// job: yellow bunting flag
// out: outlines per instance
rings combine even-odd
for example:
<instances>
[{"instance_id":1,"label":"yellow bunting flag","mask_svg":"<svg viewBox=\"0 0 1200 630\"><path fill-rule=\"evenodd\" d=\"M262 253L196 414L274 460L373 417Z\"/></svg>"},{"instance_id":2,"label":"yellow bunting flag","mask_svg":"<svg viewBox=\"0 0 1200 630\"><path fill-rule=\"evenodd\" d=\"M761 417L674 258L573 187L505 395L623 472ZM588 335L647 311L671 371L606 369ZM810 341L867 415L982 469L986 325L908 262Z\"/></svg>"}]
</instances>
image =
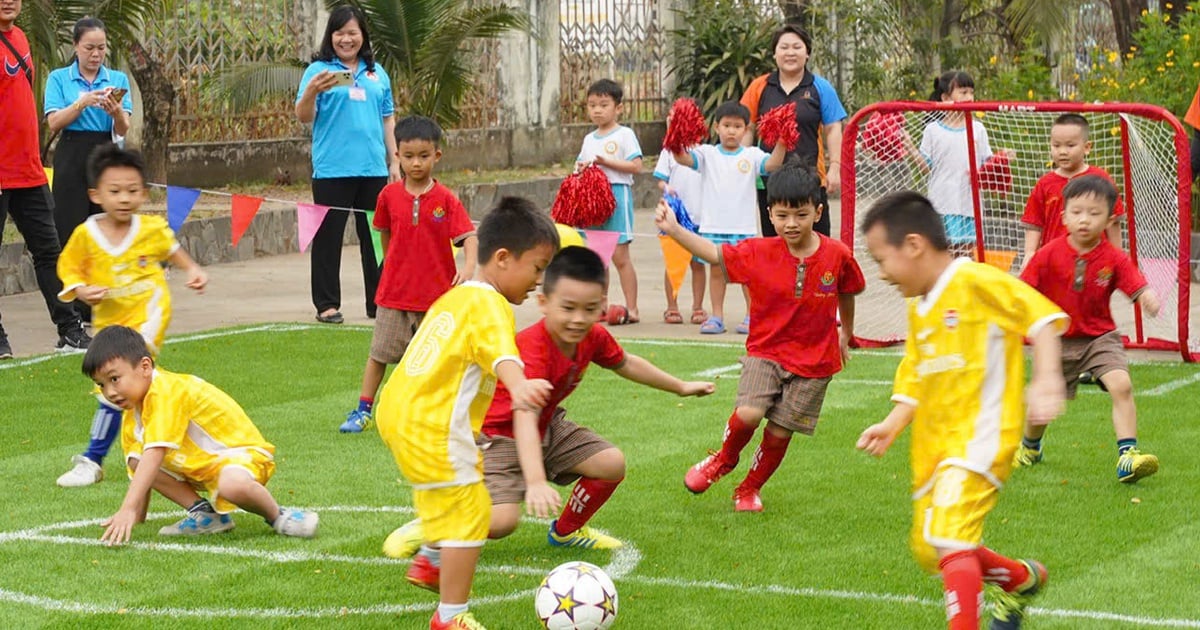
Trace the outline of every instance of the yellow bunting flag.
<instances>
[{"instance_id":1,"label":"yellow bunting flag","mask_svg":"<svg viewBox=\"0 0 1200 630\"><path fill-rule=\"evenodd\" d=\"M54 168L44 167L44 171L47 178L48 184L52 187L54 179Z\"/></svg>"},{"instance_id":2,"label":"yellow bunting flag","mask_svg":"<svg viewBox=\"0 0 1200 630\"><path fill-rule=\"evenodd\" d=\"M665 235L659 236L667 273L673 295L677 296L683 283L693 255L673 239Z\"/></svg>"}]
</instances>

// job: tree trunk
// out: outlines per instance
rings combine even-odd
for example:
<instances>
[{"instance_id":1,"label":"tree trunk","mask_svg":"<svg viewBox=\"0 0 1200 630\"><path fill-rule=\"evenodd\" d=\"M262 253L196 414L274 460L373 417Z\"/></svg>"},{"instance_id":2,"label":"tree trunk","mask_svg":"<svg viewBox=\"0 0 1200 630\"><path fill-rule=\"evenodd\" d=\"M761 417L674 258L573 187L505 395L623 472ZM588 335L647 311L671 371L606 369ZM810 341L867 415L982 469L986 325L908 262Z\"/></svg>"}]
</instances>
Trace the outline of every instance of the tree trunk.
<instances>
[{"instance_id":1,"label":"tree trunk","mask_svg":"<svg viewBox=\"0 0 1200 630\"><path fill-rule=\"evenodd\" d=\"M954 68L958 66L959 50L962 44L962 17L964 5L962 0L944 0L942 18L939 30L938 53L941 68Z\"/></svg>"},{"instance_id":2,"label":"tree trunk","mask_svg":"<svg viewBox=\"0 0 1200 630\"><path fill-rule=\"evenodd\" d=\"M166 76L162 63L138 41L134 40L130 44L127 57L130 69L141 91L143 110L142 152L146 161L148 179L152 182L167 182L168 144L175 97L175 89L170 78Z\"/></svg>"},{"instance_id":3,"label":"tree trunk","mask_svg":"<svg viewBox=\"0 0 1200 630\"><path fill-rule=\"evenodd\" d=\"M1113 18L1114 30L1119 50L1123 53L1131 51L1134 44L1133 35L1140 27L1141 11L1146 8L1145 0L1109 0Z\"/></svg>"},{"instance_id":4,"label":"tree trunk","mask_svg":"<svg viewBox=\"0 0 1200 630\"><path fill-rule=\"evenodd\" d=\"M777 0L778 5L783 13L785 23L795 25L800 27L807 31L811 30L811 25L813 17L813 11L808 0Z\"/></svg>"}]
</instances>

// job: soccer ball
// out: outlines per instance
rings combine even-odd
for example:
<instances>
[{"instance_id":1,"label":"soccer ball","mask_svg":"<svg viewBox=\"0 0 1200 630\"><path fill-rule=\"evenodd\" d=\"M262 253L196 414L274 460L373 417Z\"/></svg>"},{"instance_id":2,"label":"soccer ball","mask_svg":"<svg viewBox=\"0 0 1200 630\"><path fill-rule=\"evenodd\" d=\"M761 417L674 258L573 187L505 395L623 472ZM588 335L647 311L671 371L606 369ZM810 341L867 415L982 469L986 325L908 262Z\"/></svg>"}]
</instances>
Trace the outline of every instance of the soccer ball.
<instances>
[{"instance_id":1,"label":"soccer ball","mask_svg":"<svg viewBox=\"0 0 1200 630\"><path fill-rule=\"evenodd\" d=\"M609 628L615 619L618 611L618 594L612 581L604 571L592 564L580 561L563 563L550 572L536 591L535 606L538 617L547 630L603 630Z\"/></svg>"}]
</instances>

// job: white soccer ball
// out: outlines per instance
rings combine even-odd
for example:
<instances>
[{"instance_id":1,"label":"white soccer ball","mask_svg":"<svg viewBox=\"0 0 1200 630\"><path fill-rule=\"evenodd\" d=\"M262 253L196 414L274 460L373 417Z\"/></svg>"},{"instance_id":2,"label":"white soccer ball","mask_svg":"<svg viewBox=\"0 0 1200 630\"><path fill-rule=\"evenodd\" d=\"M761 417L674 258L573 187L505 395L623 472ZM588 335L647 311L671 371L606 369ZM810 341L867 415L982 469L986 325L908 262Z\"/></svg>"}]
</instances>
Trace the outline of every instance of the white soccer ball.
<instances>
[{"instance_id":1,"label":"white soccer ball","mask_svg":"<svg viewBox=\"0 0 1200 630\"><path fill-rule=\"evenodd\" d=\"M611 626L618 612L618 594L613 582L603 570L592 564L580 561L573 561L562 564L550 571L537 590L535 598L536 612L544 627L550 630L604 630Z\"/></svg>"}]
</instances>

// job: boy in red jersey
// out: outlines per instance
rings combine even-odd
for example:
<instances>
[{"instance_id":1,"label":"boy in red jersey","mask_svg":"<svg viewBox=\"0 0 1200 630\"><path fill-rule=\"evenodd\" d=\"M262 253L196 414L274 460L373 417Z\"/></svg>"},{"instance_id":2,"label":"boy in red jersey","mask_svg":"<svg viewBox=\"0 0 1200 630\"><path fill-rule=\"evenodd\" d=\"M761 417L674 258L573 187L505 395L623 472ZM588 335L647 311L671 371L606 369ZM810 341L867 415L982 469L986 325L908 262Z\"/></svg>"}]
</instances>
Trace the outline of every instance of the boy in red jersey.
<instances>
[{"instance_id":1,"label":"boy in red jersey","mask_svg":"<svg viewBox=\"0 0 1200 630\"><path fill-rule=\"evenodd\" d=\"M788 167L773 174L767 185L771 221L780 236L748 239L738 244L719 246L680 227L665 202L656 208L656 226L696 256L712 264L721 265L729 282L744 284L749 289L752 321L735 408L728 421L721 450L696 464L685 476L685 486L694 493L701 493L736 467L741 453L764 417L769 421L747 477L734 492L734 510L760 512L763 508L759 490L780 465L794 432L810 435L815 431L827 385L849 357L847 345L853 334L855 295L866 287L862 272L846 245L812 231L822 212L820 179L804 168Z\"/></svg>"},{"instance_id":2,"label":"boy in red jersey","mask_svg":"<svg viewBox=\"0 0 1200 630\"><path fill-rule=\"evenodd\" d=\"M379 194L373 228L380 231L383 250L387 253L394 242L397 251L385 256L381 276L374 300L378 308L372 340L364 372L358 405L338 428L343 433L360 433L370 424L374 403L388 365L398 364L430 306L450 288L472 277L476 263L478 239L469 215L455 194L433 177L433 171L442 154L440 147L442 131L437 122L422 116L409 116L397 121L394 133L397 147L394 159L399 161L405 179L387 185ZM464 267L460 272L456 267L451 242L464 248Z\"/></svg>"},{"instance_id":3,"label":"boy in red jersey","mask_svg":"<svg viewBox=\"0 0 1200 630\"><path fill-rule=\"evenodd\" d=\"M547 481L563 486L578 481L558 519L551 523L547 536L550 545L605 549L622 547L621 541L591 529L585 525L612 494L625 476L625 459L619 449L589 429L570 422L560 404L575 390L592 362L627 379L681 396L705 396L715 391L713 382L684 382L637 356L626 353L604 326L598 325L602 316L607 274L603 262L595 252L583 247L566 247L556 255L546 270L539 302L544 318L518 333L516 339L527 378L545 379L553 385L549 400L540 413L514 409L510 394L503 384L498 385L478 442L484 456L485 482L493 503L488 539L500 539L512 533L519 524L522 500L528 513L543 519L560 508L561 498ZM413 521L396 530L384 544L385 555L404 558L415 553L421 538L419 521Z\"/></svg>"},{"instance_id":4,"label":"boy in red jersey","mask_svg":"<svg viewBox=\"0 0 1200 630\"><path fill-rule=\"evenodd\" d=\"M1022 273L1021 278L1054 302L1071 317L1071 325L1063 339L1063 369L1069 399L1073 397L1082 372L1091 374L1112 397L1112 413L1118 448L1117 478L1120 482L1131 483L1156 472L1159 464L1157 457L1138 451L1136 411L1126 355L1110 311L1111 296L1118 288L1152 316L1157 316L1160 306L1158 297L1126 253L1104 238L1104 233L1114 222L1113 210L1118 192L1106 177L1087 175L1072 179L1062 192L1064 208L1062 222L1068 233L1039 249ZM1047 427L1026 424L1022 442L1014 458L1014 466L1034 465L1042 460L1042 438Z\"/></svg>"},{"instance_id":5,"label":"boy in red jersey","mask_svg":"<svg viewBox=\"0 0 1200 630\"><path fill-rule=\"evenodd\" d=\"M1092 146L1089 136L1089 125L1086 118L1079 114L1067 113L1055 119L1050 132L1050 152L1055 168L1041 177L1031 192L1021 219L1025 227L1025 242L1022 269L1026 266L1039 248L1067 233L1063 226L1064 187L1074 178L1084 175L1096 175L1112 181L1105 169L1089 165L1086 160ZM1119 220L1114 220L1106 227L1106 235L1109 241L1119 248L1121 244L1121 230ZM1125 213L1119 197L1115 203L1113 215L1120 216Z\"/></svg>"}]
</instances>

